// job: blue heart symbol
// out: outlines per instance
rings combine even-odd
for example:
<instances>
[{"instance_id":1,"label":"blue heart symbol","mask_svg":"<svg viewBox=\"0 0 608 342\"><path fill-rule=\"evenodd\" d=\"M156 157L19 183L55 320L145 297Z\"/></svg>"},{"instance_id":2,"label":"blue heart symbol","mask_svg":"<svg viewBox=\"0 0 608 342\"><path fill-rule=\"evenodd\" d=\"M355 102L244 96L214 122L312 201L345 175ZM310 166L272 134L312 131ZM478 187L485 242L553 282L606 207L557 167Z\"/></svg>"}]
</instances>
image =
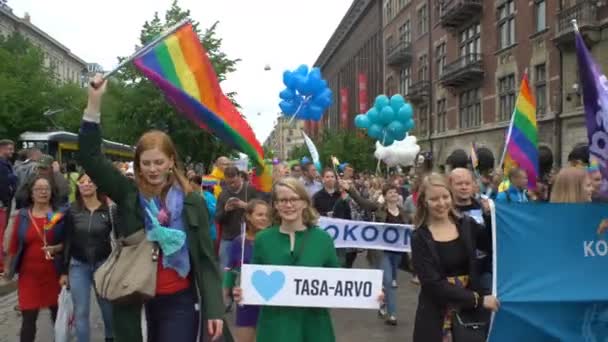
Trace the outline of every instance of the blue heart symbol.
<instances>
[{"instance_id":1,"label":"blue heart symbol","mask_svg":"<svg viewBox=\"0 0 608 342\"><path fill-rule=\"evenodd\" d=\"M269 274L261 270L256 270L252 275L251 281L253 285L259 294L267 301L273 297L283 288L285 281L285 276L283 272L279 271L274 271Z\"/></svg>"}]
</instances>

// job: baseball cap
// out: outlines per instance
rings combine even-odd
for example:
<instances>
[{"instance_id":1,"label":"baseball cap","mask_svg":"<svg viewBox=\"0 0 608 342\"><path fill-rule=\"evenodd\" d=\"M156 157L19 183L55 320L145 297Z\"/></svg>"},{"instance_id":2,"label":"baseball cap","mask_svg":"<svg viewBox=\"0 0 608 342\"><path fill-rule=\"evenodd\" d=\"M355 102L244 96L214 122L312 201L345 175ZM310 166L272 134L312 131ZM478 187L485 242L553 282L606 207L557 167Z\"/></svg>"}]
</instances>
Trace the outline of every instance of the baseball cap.
<instances>
[{"instance_id":1,"label":"baseball cap","mask_svg":"<svg viewBox=\"0 0 608 342\"><path fill-rule=\"evenodd\" d=\"M48 155L43 155L37 162L38 169L39 168L50 168L52 165L54 161L54 159L52 156Z\"/></svg>"}]
</instances>

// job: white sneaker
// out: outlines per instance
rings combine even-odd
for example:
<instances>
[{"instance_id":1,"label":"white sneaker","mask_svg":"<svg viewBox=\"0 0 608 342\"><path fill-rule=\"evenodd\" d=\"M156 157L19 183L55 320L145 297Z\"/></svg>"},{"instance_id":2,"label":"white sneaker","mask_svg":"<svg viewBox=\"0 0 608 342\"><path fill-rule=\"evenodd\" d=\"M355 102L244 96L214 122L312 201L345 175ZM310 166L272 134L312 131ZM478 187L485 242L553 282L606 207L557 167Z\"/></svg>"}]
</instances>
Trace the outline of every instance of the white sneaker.
<instances>
[{"instance_id":1,"label":"white sneaker","mask_svg":"<svg viewBox=\"0 0 608 342\"><path fill-rule=\"evenodd\" d=\"M393 280L392 283L392 287L394 288L398 288L398 285L396 280Z\"/></svg>"}]
</instances>

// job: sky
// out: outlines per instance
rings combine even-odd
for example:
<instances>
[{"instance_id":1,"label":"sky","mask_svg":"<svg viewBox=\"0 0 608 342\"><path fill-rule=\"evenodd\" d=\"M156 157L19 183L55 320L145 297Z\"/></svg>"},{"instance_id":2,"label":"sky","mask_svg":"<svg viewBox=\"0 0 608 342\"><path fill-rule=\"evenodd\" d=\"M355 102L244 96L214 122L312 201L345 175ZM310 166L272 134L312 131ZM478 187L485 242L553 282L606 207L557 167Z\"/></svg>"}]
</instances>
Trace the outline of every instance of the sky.
<instances>
[{"instance_id":1,"label":"sky","mask_svg":"<svg viewBox=\"0 0 608 342\"><path fill-rule=\"evenodd\" d=\"M351 0L179 0L180 7L191 10L192 19L201 23L201 28L206 28L216 21L220 22L216 33L223 39L222 50L231 58L242 58L236 69L222 85L224 92L236 91L238 102L261 143L265 140L272 130L279 112L278 103L278 93L283 89L282 74L284 70L293 70L302 64L313 65L350 6ZM8 4L18 16L23 17L25 12L30 14L32 23L70 49L73 53L86 61L99 63L107 70L116 66L116 56L130 56L139 40L139 34L145 21L151 19L156 11L162 19L166 10L170 7L172 0L105 0L101 1L81 0L8 0ZM270 71L264 71L266 65L270 66Z\"/></svg>"}]
</instances>

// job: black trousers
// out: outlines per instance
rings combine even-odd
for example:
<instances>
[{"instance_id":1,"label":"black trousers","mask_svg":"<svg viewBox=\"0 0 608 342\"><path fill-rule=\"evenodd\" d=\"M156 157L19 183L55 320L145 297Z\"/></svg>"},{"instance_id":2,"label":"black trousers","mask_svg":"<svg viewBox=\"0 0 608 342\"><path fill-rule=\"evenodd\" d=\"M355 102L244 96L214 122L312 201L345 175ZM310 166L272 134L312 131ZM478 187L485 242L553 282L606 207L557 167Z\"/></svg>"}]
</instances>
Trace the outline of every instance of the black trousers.
<instances>
[{"instance_id":1,"label":"black trousers","mask_svg":"<svg viewBox=\"0 0 608 342\"><path fill-rule=\"evenodd\" d=\"M20 342L34 342L36 335L36 325L39 311L40 310L36 309L32 310L21 310L22 318L22 323L20 335ZM51 315L53 325L56 319L58 307L54 306L49 308Z\"/></svg>"}]
</instances>

